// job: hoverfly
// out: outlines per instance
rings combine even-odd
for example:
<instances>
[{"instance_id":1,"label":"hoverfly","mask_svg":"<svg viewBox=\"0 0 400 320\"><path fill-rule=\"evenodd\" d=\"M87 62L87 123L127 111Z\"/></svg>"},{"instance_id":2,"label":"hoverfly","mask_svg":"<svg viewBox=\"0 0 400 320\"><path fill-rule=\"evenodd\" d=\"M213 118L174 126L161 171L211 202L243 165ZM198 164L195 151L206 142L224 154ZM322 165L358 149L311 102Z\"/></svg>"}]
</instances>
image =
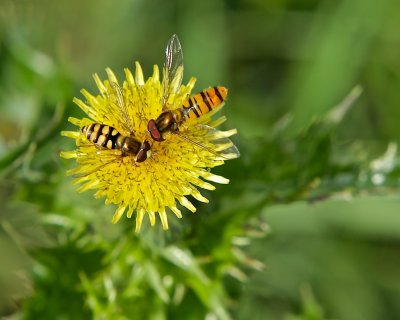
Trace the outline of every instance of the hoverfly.
<instances>
[{"instance_id":1,"label":"hoverfly","mask_svg":"<svg viewBox=\"0 0 400 320\"><path fill-rule=\"evenodd\" d=\"M165 140L165 133L171 133L176 134L185 140L194 144L215 154L215 152L188 137L180 130L181 126L184 122L194 122L196 126L206 131L210 134L214 134L216 129L203 124L195 123L197 119L221 106L226 99L228 92L227 88L220 86L213 87L206 89L187 98L183 103L181 107L173 110L167 107L169 96L176 93L181 84L183 76L183 55L181 46L178 38L175 33L170 39L166 48L166 59L164 65L162 86L163 92L161 101L162 105L162 113L155 119L149 120L147 128L151 137L154 141L161 142ZM219 142L226 143L233 145L228 149L231 155L229 159L238 157L240 155L238 150L229 139L224 138Z\"/></svg>"},{"instance_id":2,"label":"hoverfly","mask_svg":"<svg viewBox=\"0 0 400 320\"><path fill-rule=\"evenodd\" d=\"M151 150L151 145L147 140L141 141L136 137L134 135L133 127L131 123L129 114L127 110L120 87L115 83L111 82L111 85L116 96L115 101L118 108L121 112L120 116L122 117L120 123L124 124L126 130L130 132L129 136L125 136L118 131L118 130L111 126L99 123L93 123L82 127L81 130L85 138L95 146L99 148L110 149L117 149L121 151L121 156L124 157L129 156L134 157L135 162L143 162L150 156Z\"/></svg>"},{"instance_id":3,"label":"hoverfly","mask_svg":"<svg viewBox=\"0 0 400 320\"><path fill-rule=\"evenodd\" d=\"M121 156L131 156L135 157L135 162L143 162L148 158L151 146L147 140L142 142L133 136L124 136L120 133L114 128L110 126L98 123L92 123L92 124L82 127L81 130L85 137L96 146L109 149L117 149L121 150Z\"/></svg>"}]
</instances>

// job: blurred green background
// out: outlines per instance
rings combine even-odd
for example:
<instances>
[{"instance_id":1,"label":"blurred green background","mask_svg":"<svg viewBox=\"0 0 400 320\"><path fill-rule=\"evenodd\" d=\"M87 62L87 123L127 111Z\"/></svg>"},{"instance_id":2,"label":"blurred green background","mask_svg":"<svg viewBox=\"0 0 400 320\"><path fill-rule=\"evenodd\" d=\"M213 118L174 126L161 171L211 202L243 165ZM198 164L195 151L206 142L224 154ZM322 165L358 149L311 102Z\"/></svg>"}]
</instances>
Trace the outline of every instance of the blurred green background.
<instances>
[{"instance_id":1,"label":"blurred green background","mask_svg":"<svg viewBox=\"0 0 400 320\"><path fill-rule=\"evenodd\" d=\"M150 0L94 1L0 0L0 181L0 315L7 319L334 319L400 319L400 171L398 149L400 129L400 2L393 0L236 0L172 1ZM196 91L217 84L228 86L230 95L224 112L228 118L227 128L236 127L240 133L233 138L243 156L213 171L229 178L232 182L207 195L211 204L198 204L198 214L185 213L182 221L169 214L171 229L164 233L159 222L154 229L146 222L140 235L134 234L134 221L126 219L116 225L110 224L114 209L93 198L92 192L77 194L65 172L74 162L59 159L60 150L73 150L74 144L59 135L60 130L74 128L67 121L68 116L84 116L72 101L82 87L97 93L91 74L96 72L105 79L105 67L111 67L121 80L124 67L134 68L134 61L140 61L146 75L150 75L153 64L163 65L165 44L173 33L178 34L184 51L185 83L192 76L197 77Z\"/></svg>"}]
</instances>

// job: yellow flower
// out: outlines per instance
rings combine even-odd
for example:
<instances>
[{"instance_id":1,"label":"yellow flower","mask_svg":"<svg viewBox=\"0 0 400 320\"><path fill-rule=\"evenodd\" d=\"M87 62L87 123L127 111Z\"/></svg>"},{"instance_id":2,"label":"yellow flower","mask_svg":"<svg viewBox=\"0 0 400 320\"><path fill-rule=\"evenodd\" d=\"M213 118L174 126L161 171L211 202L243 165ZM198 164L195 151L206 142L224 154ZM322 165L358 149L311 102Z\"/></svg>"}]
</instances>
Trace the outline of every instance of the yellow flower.
<instances>
[{"instance_id":1,"label":"yellow flower","mask_svg":"<svg viewBox=\"0 0 400 320\"><path fill-rule=\"evenodd\" d=\"M221 131L213 129L225 121L225 116L213 121L210 113L201 117L197 123L183 123L179 128L179 134L170 133L164 142L152 141L147 128L148 120L157 118L162 111L163 88L159 75L159 69L155 65L152 76L145 81L141 66L137 62L135 76L127 69L125 69L126 80L120 85L111 69L106 69L108 80L103 81L95 74L94 79L101 94L95 96L83 89L82 93L86 101L75 98L74 102L90 117L81 119L69 118L70 122L79 127L77 131L63 131L62 135L75 139L77 150L61 152L63 158L75 158L78 166L68 171L69 175L75 175L74 183L82 185L78 188L79 193L94 188L96 198L106 197L105 204L114 204L118 206L111 222L116 223L125 212L129 219L136 212L136 232L140 230L144 216L148 214L152 227L155 223L156 215L159 214L164 229L168 229L167 207L179 218L183 217L177 203L195 213L196 207L187 199L188 194L199 201L209 202L199 191L198 188L210 190L216 189L210 182L227 184L229 179L210 173L210 168L223 164L225 160L238 157L237 149L227 137L235 134L237 130ZM151 145L151 154L145 161L140 162L132 156L123 156L120 148L110 149L91 142L82 128L86 128L92 124L102 124L115 129L123 137L133 135L137 141L148 141ZM180 108L189 95L195 83L195 77L186 85L179 84L183 69L179 69L171 82L171 93L168 98L168 107L172 110Z\"/></svg>"}]
</instances>

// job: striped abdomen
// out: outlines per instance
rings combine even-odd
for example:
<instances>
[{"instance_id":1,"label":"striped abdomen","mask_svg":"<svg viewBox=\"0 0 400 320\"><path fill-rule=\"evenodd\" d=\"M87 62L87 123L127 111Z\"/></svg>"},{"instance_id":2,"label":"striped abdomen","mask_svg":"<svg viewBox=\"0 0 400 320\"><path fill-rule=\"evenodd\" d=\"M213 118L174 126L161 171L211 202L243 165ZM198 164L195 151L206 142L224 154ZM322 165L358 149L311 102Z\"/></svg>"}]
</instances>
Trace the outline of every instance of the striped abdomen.
<instances>
[{"instance_id":1,"label":"striped abdomen","mask_svg":"<svg viewBox=\"0 0 400 320\"><path fill-rule=\"evenodd\" d=\"M97 123L93 123L80 129L88 140L97 146L106 148L111 149L117 149L121 147L124 137L114 128L110 126Z\"/></svg>"},{"instance_id":2,"label":"striped abdomen","mask_svg":"<svg viewBox=\"0 0 400 320\"><path fill-rule=\"evenodd\" d=\"M120 133L114 128L110 126L97 123L94 123L87 126L82 127L81 130L85 137L96 146L111 149L119 149L122 156L130 156L134 157L136 162L143 162L150 156L151 152L151 146L149 142L145 140L142 142L136 138L132 136L124 136Z\"/></svg>"},{"instance_id":3,"label":"striped abdomen","mask_svg":"<svg viewBox=\"0 0 400 320\"><path fill-rule=\"evenodd\" d=\"M227 88L221 86L217 86L206 89L201 92L194 95L190 97L183 103L182 110L184 114L185 118L193 120L198 118L207 113L211 111L223 103L226 99L228 92Z\"/></svg>"},{"instance_id":4,"label":"striped abdomen","mask_svg":"<svg viewBox=\"0 0 400 320\"><path fill-rule=\"evenodd\" d=\"M167 110L161 113L158 118L149 120L147 127L149 133L153 140L160 142L165 140L164 134L168 132L176 132L181 124L186 120L194 120L211 111L221 105L226 99L228 91L226 87L220 86L209 88L190 97L184 101L182 107L174 110Z\"/></svg>"}]
</instances>

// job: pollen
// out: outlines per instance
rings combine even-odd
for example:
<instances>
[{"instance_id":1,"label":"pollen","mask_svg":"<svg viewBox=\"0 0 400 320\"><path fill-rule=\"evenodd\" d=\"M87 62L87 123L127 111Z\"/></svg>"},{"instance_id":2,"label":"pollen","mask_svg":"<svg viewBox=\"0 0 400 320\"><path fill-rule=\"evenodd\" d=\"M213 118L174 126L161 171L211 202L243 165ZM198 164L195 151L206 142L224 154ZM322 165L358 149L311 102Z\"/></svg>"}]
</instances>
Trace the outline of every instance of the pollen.
<instances>
[{"instance_id":1,"label":"pollen","mask_svg":"<svg viewBox=\"0 0 400 320\"><path fill-rule=\"evenodd\" d=\"M178 218L182 218L181 210L186 209L192 212L196 211L195 205L189 197L201 202L209 202L198 189L215 190L213 183L227 184L230 180L211 173L210 169L223 164L227 160L239 156L237 149L228 138L236 133L237 130L219 131L215 127L225 121L224 117L213 120L207 115L198 119L198 123L182 124L179 128L179 134L170 133L163 143L152 140L146 127L149 121L158 117L163 112L163 100L165 92L158 67L154 66L152 74L146 81L140 64L136 63L135 75L125 68L125 80L120 84L111 69L106 69L107 79L103 81L96 73L94 77L99 93L94 95L83 89L81 93L85 99L74 98L74 102L87 116L81 119L72 118L68 120L78 128L74 131L63 131L61 135L76 140L76 150L61 152L61 157L75 160L77 165L66 173L74 177L73 183L79 185L78 192L93 190L95 198L104 198L107 205L113 205L117 208L111 222L116 223L125 215L129 218L134 217L136 222L136 233L140 231L145 216L149 218L150 225L155 226L158 216L163 229L168 229L168 218L172 214ZM168 97L168 108L172 110L179 109L188 98L195 83L194 77L185 85L180 84L183 68L177 70L170 82L174 87ZM147 151L139 150L139 146L147 140L150 144L150 151L146 153L145 160L141 163L132 155L124 156L119 148L111 148L113 139L117 136L122 137L133 137L138 143L138 153ZM90 140L80 129L95 123Z\"/></svg>"}]
</instances>

